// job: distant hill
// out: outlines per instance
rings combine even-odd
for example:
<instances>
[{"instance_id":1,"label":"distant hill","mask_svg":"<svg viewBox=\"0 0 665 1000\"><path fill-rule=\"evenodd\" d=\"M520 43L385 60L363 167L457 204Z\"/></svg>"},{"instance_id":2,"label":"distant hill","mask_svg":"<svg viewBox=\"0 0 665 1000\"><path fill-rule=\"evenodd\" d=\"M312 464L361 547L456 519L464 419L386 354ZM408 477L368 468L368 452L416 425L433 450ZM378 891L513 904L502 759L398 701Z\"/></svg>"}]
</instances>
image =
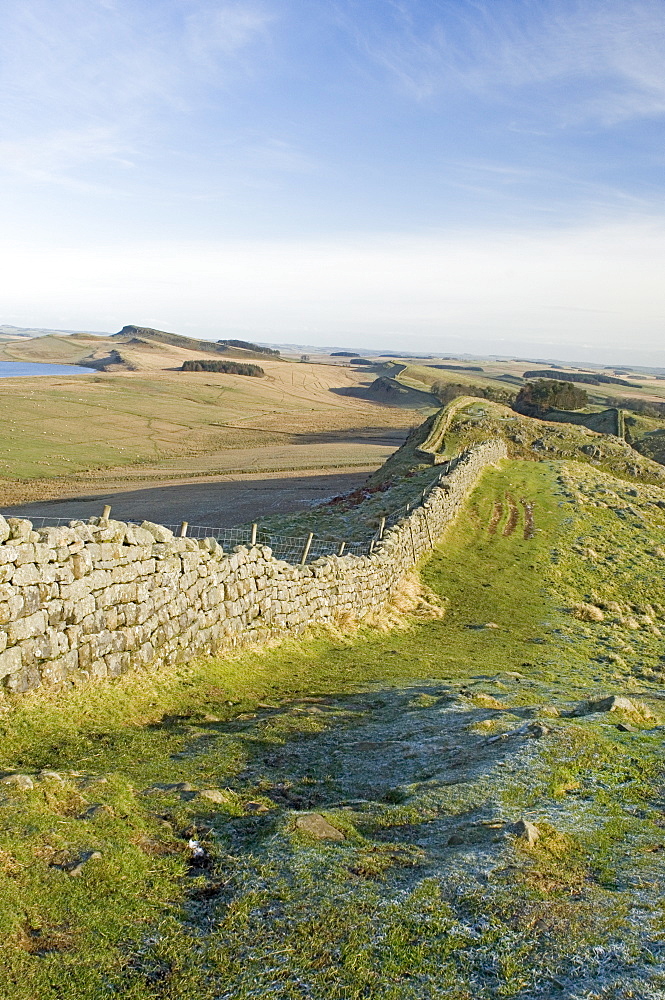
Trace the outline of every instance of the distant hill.
<instances>
[{"instance_id":1,"label":"distant hill","mask_svg":"<svg viewBox=\"0 0 665 1000\"><path fill-rule=\"evenodd\" d=\"M189 350L217 354L240 359L266 358L266 349L248 343L247 347L235 346L247 342L235 341L229 341L215 342L193 338L169 332L132 325L126 325L117 333L113 335L112 339L130 343L137 340L160 343ZM270 354L274 359L278 361L278 354Z\"/></svg>"},{"instance_id":2,"label":"distant hill","mask_svg":"<svg viewBox=\"0 0 665 1000\"><path fill-rule=\"evenodd\" d=\"M561 370L555 371L547 369L541 370L524 371L523 375L524 379L541 378L559 380L593 385L608 384L614 384L634 388L642 388L639 384L633 383L620 378L605 375L598 373L574 373Z\"/></svg>"},{"instance_id":3,"label":"distant hill","mask_svg":"<svg viewBox=\"0 0 665 1000\"><path fill-rule=\"evenodd\" d=\"M430 393L413 388L404 384L393 378L382 376L371 383L367 390L367 397L375 401L389 405L410 408L439 407L440 403L437 397Z\"/></svg>"},{"instance_id":4,"label":"distant hill","mask_svg":"<svg viewBox=\"0 0 665 1000\"><path fill-rule=\"evenodd\" d=\"M258 345L254 343L241 340L229 339L222 339L216 343L229 347L238 348L247 351L277 357L280 355L280 350Z\"/></svg>"},{"instance_id":5,"label":"distant hill","mask_svg":"<svg viewBox=\"0 0 665 1000\"><path fill-rule=\"evenodd\" d=\"M96 336L107 337L108 333L96 331L81 331L59 330L44 328L22 328L7 324L0 324L0 340L7 340L29 338L35 338L53 335L73 335Z\"/></svg>"}]
</instances>

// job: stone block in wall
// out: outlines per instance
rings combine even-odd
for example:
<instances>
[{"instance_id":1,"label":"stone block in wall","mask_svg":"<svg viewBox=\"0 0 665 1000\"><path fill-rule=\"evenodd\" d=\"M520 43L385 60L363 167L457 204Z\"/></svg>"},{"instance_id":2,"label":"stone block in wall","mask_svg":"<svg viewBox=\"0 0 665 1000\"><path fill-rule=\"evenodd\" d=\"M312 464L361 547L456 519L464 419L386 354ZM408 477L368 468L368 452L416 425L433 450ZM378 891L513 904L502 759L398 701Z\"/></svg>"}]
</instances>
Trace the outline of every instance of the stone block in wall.
<instances>
[{"instance_id":1,"label":"stone block in wall","mask_svg":"<svg viewBox=\"0 0 665 1000\"><path fill-rule=\"evenodd\" d=\"M34 532L30 521L22 518L9 517L6 522L10 530L9 538L12 540L27 541L37 541L39 536Z\"/></svg>"},{"instance_id":2,"label":"stone block in wall","mask_svg":"<svg viewBox=\"0 0 665 1000\"><path fill-rule=\"evenodd\" d=\"M132 582L138 578L139 574L139 570L137 564L128 563L114 568L110 572L110 582L114 584L117 583L127 583Z\"/></svg>"},{"instance_id":3,"label":"stone block in wall","mask_svg":"<svg viewBox=\"0 0 665 1000\"><path fill-rule=\"evenodd\" d=\"M84 642L79 645L78 652L78 659L79 669L85 671L90 672L92 664L95 659L93 643Z\"/></svg>"},{"instance_id":4,"label":"stone block in wall","mask_svg":"<svg viewBox=\"0 0 665 1000\"><path fill-rule=\"evenodd\" d=\"M32 666L23 666L19 669L7 675L5 679L5 685L8 691L15 694L21 694L39 687L41 680L39 670L36 664Z\"/></svg>"},{"instance_id":5,"label":"stone block in wall","mask_svg":"<svg viewBox=\"0 0 665 1000\"><path fill-rule=\"evenodd\" d=\"M24 586L32 583L53 584L59 581L60 576L64 568L55 563L34 566L30 564L17 567L12 577L12 583L16 586ZM37 579L34 578L33 569L37 569Z\"/></svg>"},{"instance_id":6,"label":"stone block in wall","mask_svg":"<svg viewBox=\"0 0 665 1000\"><path fill-rule=\"evenodd\" d=\"M21 611L21 617L31 615L42 609L43 604L39 586L28 586L21 589L19 593L23 600L23 605Z\"/></svg>"},{"instance_id":7,"label":"stone block in wall","mask_svg":"<svg viewBox=\"0 0 665 1000\"><path fill-rule=\"evenodd\" d=\"M98 609L104 609L120 603L131 602L136 602L137 593L136 584L132 583L126 584L116 584L99 591L95 595L96 605Z\"/></svg>"},{"instance_id":8,"label":"stone block in wall","mask_svg":"<svg viewBox=\"0 0 665 1000\"><path fill-rule=\"evenodd\" d=\"M18 645L21 651L22 663L27 666L30 666L41 660L45 660L58 656L60 651L57 642L55 644L50 636L45 634L21 641Z\"/></svg>"},{"instance_id":9,"label":"stone block in wall","mask_svg":"<svg viewBox=\"0 0 665 1000\"><path fill-rule=\"evenodd\" d=\"M5 564L9 563L16 564L20 550L17 545L9 544L0 545L0 564Z\"/></svg>"},{"instance_id":10,"label":"stone block in wall","mask_svg":"<svg viewBox=\"0 0 665 1000\"><path fill-rule=\"evenodd\" d=\"M131 666L131 659L129 653L124 652L122 653L117 652L107 654L104 658L109 676L119 676L128 671Z\"/></svg>"},{"instance_id":11,"label":"stone block in wall","mask_svg":"<svg viewBox=\"0 0 665 1000\"><path fill-rule=\"evenodd\" d=\"M142 530L148 532L157 543L167 543L174 540L173 532L161 525L148 521L144 521L140 526Z\"/></svg>"},{"instance_id":12,"label":"stone block in wall","mask_svg":"<svg viewBox=\"0 0 665 1000\"><path fill-rule=\"evenodd\" d=\"M39 635L45 632L48 624L46 612L43 610L9 623L7 627L8 645L13 645L24 639Z\"/></svg>"},{"instance_id":13,"label":"stone block in wall","mask_svg":"<svg viewBox=\"0 0 665 1000\"><path fill-rule=\"evenodd\" d=\"M82 578L87 574L92 572L93 564L92 558L88 550L85 549L72 555L71 563L74 579L78 580Z\"/></svg>"},{"instance_id":14,"label":"stone block in wall","mask_svg":"<svg viewBox=\"0 0 665 1000\"><path fill-rule=\"evenodd\" d=\"M126 543L130 545L143 546L152 546L155 539L151 532L141 527L133 525L127 525L125 536Z\"/></svg>"},{"instance_id":15,"label":"stone block in wall","mask_svg":"<svg viewBox=\"0 0 665 1000\"><path fill-rule=\"evenodd\" d=\"M100 589L108 583L108 575L106 571L96 570L88 576L72 582L60 584L60 598L69 602L76 602L84 599L90 596L91 589ZM93 586L90 583L92 578Z\"/></svg>"},{"instance_id":16,"label":"stone block in wall","mask_svg":"<svg viewBox=\"0 0 665 1000\"><path fill-rule=\"evenodd\" d=\"M62 684L72 674L78 669L78 651L70 651L62 656L52 660L43 661L39 667L39 671L41 682L47 686Z\"/></svg>"}]
</instances>

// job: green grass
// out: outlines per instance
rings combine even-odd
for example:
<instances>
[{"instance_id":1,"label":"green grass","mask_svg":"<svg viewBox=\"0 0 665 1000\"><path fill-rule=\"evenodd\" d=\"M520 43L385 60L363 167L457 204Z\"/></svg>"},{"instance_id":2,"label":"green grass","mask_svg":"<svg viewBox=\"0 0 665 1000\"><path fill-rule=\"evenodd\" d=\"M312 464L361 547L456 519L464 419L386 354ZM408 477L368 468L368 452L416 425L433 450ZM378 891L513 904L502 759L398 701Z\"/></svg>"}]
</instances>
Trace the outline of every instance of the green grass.
<instances>
[{"instance_id":1,"label":"green grass","mask_svg":"<svg viewBox=\"0 0 665 1000\"><path fill-rule=\"evenodd\" d=\"M1 720L0 762L6 771L56 770L64 780L43 778L28 792L2 786L0 816L0 921L5 949L0 994L18 1000L94 1000L117 996L148 1000L283 998L413 1000L552 996L659 997L662 856L660 689L662 591L654 540L664 525L655 487L636 487L575 464L507 462L489 471L423 571L425 582L446 600L446 616L383 632L367 629L344 635L320 634L227 659L202 660L176 670L131 676L91 689L23 700ZM625 692L650 705L656 719L612 715L565 716L583 698ZM341 842L313 840L294 827L298 813L320 810L347 838ZM538 824L542 837L533 848L509 835L506 825L524 816ZM596 622L576 619L570 608L593 601L622 606ZM200 839L210 856L209 867L192 868L188 838ZM73 878L62 868L94 849L102 854ZM509 735L535 721L548 726L544 736ZM534 504L535 535L527 527L523 501ZM218 789L220 803L196 796L196 789ZM155 787L188 781L194 792ZM620 648L621 663L606 659Z\"/></svg>"}]
</instances>

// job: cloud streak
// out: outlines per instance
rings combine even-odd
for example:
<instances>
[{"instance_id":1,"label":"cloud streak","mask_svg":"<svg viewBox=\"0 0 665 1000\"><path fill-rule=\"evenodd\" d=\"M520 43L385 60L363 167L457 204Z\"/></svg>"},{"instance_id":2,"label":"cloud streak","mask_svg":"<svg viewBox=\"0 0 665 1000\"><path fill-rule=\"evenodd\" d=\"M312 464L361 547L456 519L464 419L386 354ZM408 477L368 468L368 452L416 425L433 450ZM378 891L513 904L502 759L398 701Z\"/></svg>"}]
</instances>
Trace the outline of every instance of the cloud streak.
<instances>
[{"instance_id":1,"label":"cloud streak","mask_svg":"<svg viewBox=\"0 0 665 1000\"><path fill-rule=\"evenodd\" d=\"M224 92L257 67L256 48L266 45L266 32L275 15L257 1L216 3L206 0L166 0L159 4L139 4L126 0L62 0L56 5L47 0L6 0L0 19L0 118L8 160L3 163L34 178L57 178L70 169L102 160L122 167L130 150L150 149L167 125L170 116L191 113L202 99L220 101ZM42 169L35 167L35 150L43 142Z\"/></svg>"},{"instance_id":2,"label":"cloud streak","mask_svg":"<svg viewBox=\"0 0 665 1000\"><path fill-rule=\"evenodd\" d=\"M526 107L537 101L547 117L554 110L559 127L591 123L607 127L627 119L660 115L665 112L665 66L662 55L665 38L665 7L657 0L636 0L628 6L621 0L528 0L497 4L494 0L463 0L456 4L407 1L391 4L392 17L386 22L359 23L357 0L337 8L343 22L365 54L390 74L404 91L419 101L436 100L449 93L469 93L500 105L522 91ZM527 91L545 85L558 85L561 89L551 103L542 92Z\"/></svg>"}]
</instances>

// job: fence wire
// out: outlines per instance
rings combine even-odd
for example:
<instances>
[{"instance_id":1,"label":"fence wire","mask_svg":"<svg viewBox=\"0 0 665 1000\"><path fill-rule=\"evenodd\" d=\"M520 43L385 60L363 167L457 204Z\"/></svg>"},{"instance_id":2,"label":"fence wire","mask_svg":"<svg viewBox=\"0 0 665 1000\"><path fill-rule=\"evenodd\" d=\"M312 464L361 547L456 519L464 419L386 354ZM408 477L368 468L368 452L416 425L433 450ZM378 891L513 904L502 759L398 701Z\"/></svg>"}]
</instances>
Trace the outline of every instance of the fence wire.
<instances>
[{"instance_id":1,"label":"fence wire","mask_svg":"<svg viewBox=\"0 0 665 1000\"><path fill-rule=\"evenodd\" d=\"M342 539L328 539L305 536L289 536L248 525L233 527L214 527L187 524L186 536L195 540L213 538L227 551L238 545L249 546L253 543L270 547L275 558L293 564L299 564L303 562L310 563L322 557L337 554L361 556L370 554L380 537L379 529L367 534L367 538L361 541L346 541ZM448 474L456 468L468 453L463 454L437 466L437 476L414 502L405 504L385 515L384 530L393 527L424 502L429 494L439 483L440 477ZM49 527L72 526L86 522L81 519L29 515L25 518L30 520L34 529ZM177 536L181 533L181 524L161 525ZM124 523L140 526L141 522L129 520Z\"/></svg>"}]
</instances>

